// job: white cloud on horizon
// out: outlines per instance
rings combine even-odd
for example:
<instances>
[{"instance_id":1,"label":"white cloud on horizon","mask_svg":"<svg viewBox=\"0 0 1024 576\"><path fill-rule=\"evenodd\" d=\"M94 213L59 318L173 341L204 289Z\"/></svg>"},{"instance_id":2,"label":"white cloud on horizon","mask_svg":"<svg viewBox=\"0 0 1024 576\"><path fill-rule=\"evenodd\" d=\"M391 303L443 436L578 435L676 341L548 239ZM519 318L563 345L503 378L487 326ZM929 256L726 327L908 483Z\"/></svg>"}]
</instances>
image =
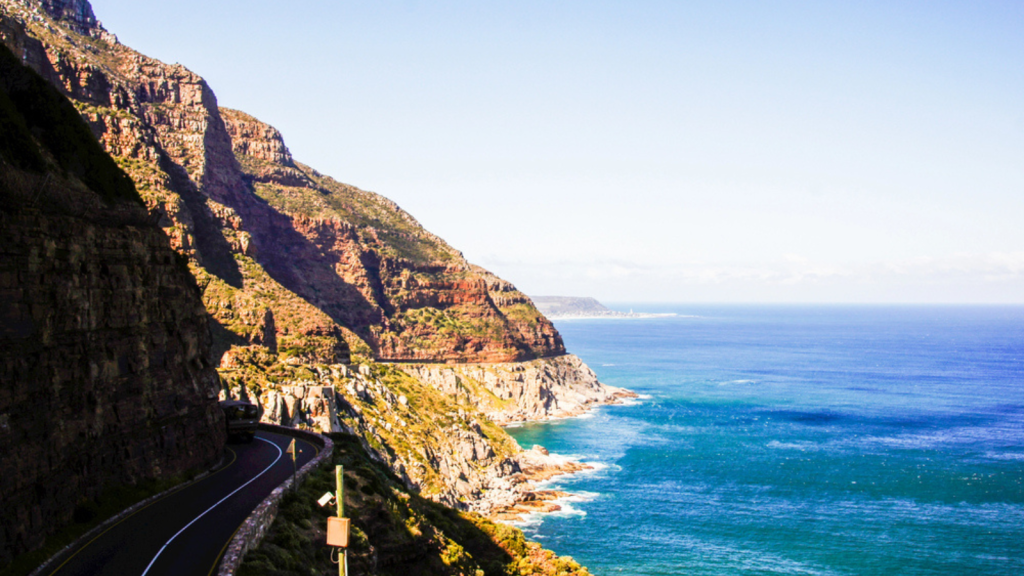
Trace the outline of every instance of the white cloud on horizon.
<instances>
[{"instance_id":1,"label":"white cloud on horizon","mask_svg":"<svg viewBox=\"0 0 1024 576\"><path fill-rule=\"evenodd\" d=\"M693 260L657 263L608 258L585 261L539 258L533 261L485 258L480 264L507 278L531 294L594 295L614 300L653 301L671 301L686 296L699 300L751 300L741 294L762 293L766 301L815 301L868 302L889 301L1024 302L1024 252L994 252L985 254L957 253L942 257L925 257L879 262L840 264L814 261L796 254L788 254L773 262L724 264Z\"/></svg>"}]
</instances>

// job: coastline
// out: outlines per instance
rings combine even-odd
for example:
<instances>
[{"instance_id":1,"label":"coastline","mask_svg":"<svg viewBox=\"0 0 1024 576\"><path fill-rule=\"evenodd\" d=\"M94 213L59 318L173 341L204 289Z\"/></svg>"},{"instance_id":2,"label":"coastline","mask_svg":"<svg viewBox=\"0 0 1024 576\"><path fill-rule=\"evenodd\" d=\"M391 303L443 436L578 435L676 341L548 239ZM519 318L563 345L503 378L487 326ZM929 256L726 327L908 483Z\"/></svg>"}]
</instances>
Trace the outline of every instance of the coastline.
<instances>
[{"instance_id":1,"label":"coastline","mask_svg":"<svg viewBox=\"0 0 1024 576\"><path fill-rule=\"evenodd\" d=\"M494 507L488 514L489 518L495 521L518 525L526 524L529 516L542 516L565 510L563 504L573 501L586 501L585 497L580 494L544 487L550 482L559 477L596 471L606 467L565 456L551 453L543 446L535 445L516 455L520 470L509 478L511 482L507 496L511 496L511 502ZM563 414L537 419L502 424L503 428L513 428L529 423L588 417L593 409L607 405L639 405L642 396L623 387L607 400L591 403L570 414Z\"/></svg>"},{"instance_id":2,"label":"coastline","mask_svg":"<svg viewBox=\"0 0 1024 576\"><path fill-rule=\"evenodd\" d=\"M546 422L568 419L588 417L592 410L602 406L621 405L632 405L635 400L642 399L640 395L630 390L623 388L619 388L603 385L615 391L605 399L595 400L590 400L578 407L537 418L518 420L498 420L494 422L503 428L515 428L529 423Z\"/></svg>"},{"instance_id":3,"label":"coastline","mask_svg":"<svg viewBox=\"0 0 1024 576\"><path fill-rule=\"evenodd\" d=\"M625 313L620 312L612 314L565 314L561 315L557 314L548 314L544 315L551 321L562 320L628 320L675 317L697 317L688 315L680 315L676 313Z\"/></svg>"},{"instance_id":4,"label":"coastline","mask_svg":"<svg viewBox=\"0 0 1024 576\"><path fill-rule=\"evenodd\" d=\"M523 522L526 516L537 514L548 514L562 510L562 506L556 501L572 497L573 493L557 490L544 488L540 485L560 476L571 475L596 469L591 464L562 456L551 454L539 444L519 454L520 472L514 475L516 491L514 500L509 504L493 510L489 516L492 520L514 524Z\"/></svg>"}]
</instances>

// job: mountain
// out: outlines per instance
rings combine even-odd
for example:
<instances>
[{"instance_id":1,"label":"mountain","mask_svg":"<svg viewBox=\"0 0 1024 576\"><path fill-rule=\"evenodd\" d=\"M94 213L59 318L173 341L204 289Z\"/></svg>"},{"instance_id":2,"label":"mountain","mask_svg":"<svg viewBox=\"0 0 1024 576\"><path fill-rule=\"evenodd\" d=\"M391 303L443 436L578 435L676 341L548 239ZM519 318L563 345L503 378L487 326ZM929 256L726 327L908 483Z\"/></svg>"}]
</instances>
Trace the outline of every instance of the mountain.
<instances>
[{"instance_id":1,"label":"mountain","mask_svg":"<svg viewBox=\"0 0 1024 576\"><path fill-rule=\"evenodd\" d=\"M587 297L541 296L537 296L532 299L541 311L547 316L560 317L601 316L626 316L626 314L609 309L594 298Z\"/></svg>"},{"instance_id":2,"label":"mountain","mask_svg":"<svg viewBox=\"0 0 1024 576\"><path fill-rule=\"evenodd\" d=\"M344 359L357 338L377 360L475 362L512 361L562 355L566 351L556 330L515 287L468 263L459 252L422 228L410 215L385 198L336 181L294 160L277 130L241 112L219 108L214 93L203 79L179 65L168 65L135 52L101 28L86 0L4 0L6 14L2 39L28 64L61 89L90 123L97 138L139 186L140 193L178 249L192 260L210 312L235 338L223 333L221 345L262 344L259 333L268 309L278 330L278 347L314 360Z\"/></svg>"},{"instance_id":3,"label":"mountain","mask_svg":"<svg viewBox=\"0 0 1024 576\"><path fill-rule=\"evenodd\" d=\"M131 180L102 149L73 105L37 74L23 66L4 44L0 49L0 386L0 568L16 555L39 547L48 535L75 520L84 520L109 488L208 469L220 458L225 440L223 416L217 404L219 378L209 356L211 341L206 310L185 259L172 249L168 237L152 220Z\"/></svg>"},{"instance_id":4,"label":"mountain","mask_svg":"<svg viewBox=\"0 0 1024 576\"><path fill-rule=\"evenodd\" d=\"M541 296L535 296L531 298L538 309L547 317L554 319L581 318L654 318L676 316L676 313L650 313L622 312L610 309L591 297Z\"/></svg>"},{"instance_id":5,"label":"mountain","mask_svg":"<svg viewBox=\"0 0 1024 576\"><path fill-rule=\"evenodd\" d=\"M169 65L127 48L101 26L87 0L0 0L0 40L22 61L69 99L100 145L132 180L144 207L133 208L151 228L158 227L177 255L171 260L190 273L203 307L182 322L208 322L186 364L203 375L177 380L203 391L212 379L221 396L246 397L264 404L266 421L354 435L370 460L383 467L408 491L466 513L496 514L534 496L530 478L539 468L555 474L561 465L524 452L497 422L570 415L630 393L603 385L577 357L567 354L558 331L514 285L465 260L460 252L429 232L391 200L337 181L294 159L278 130L240 111L220 107L207 82L181 65ZM95 403L106 417L146 408L128 393ZM132 298L121 298L127 314Z\"/></svg>"}]
</instances>

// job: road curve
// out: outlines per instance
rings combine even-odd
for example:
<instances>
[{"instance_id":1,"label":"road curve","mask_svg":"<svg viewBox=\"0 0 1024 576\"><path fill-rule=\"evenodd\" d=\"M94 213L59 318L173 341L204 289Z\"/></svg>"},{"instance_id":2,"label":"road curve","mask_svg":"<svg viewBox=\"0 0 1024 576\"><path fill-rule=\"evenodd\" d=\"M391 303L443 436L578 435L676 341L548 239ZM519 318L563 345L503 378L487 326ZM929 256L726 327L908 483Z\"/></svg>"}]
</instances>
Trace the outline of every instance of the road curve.
<instances>
[{"instance_id":1,"label":"road curve","mask_svg":"<svg viewBox=\"0 0 1024 576\"><path fill-rule=\"evenodd\" d=\"M213 573L230 539L256 506L293 473L292 457L284 453L292 437L260 430L251 444L228 444L227 462L221 469L198 481L168 494L106 529L94 538L64 553L43 574L47 576L207 576ZM298 450L297 468L314 458L320 448L305 440L295 439Z\"/></svg>"}]
</instances>

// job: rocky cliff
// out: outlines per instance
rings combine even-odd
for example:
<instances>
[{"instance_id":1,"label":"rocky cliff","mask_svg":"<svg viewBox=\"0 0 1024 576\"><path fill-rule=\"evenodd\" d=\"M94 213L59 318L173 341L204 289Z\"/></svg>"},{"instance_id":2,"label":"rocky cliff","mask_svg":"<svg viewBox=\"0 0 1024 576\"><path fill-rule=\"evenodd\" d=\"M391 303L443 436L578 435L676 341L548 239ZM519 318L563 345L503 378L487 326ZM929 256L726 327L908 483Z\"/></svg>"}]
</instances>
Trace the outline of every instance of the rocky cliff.
<instances>
[{"instance_id":1,"label":"rocky cliff","mask_svg":"<svg viewBox=\"0 0 1024 576\"><path fill-rule=\"evenodd\" d=\"M484 413L487 418L500 425L518 422L579 415L595 405L614 403L621 399L635 397L635 393L600 383L593 371L574 355L565 355L560 357L513 363L445 365L429 364L403 364L400 369L460 402L471 405Z\"/></svg>"},{"instance_id":2,"label":"rocky cliff","mask_svg":"<svg viewBox=\"0 0 1024 576\"><path fill-rule=\"evenodd\" d=\"M636 395L629 391L600 384L594 374L574 355L516 363L457 365L384 364L366 361L358 365L313 366L308 379L287 385L248 391L241 386L232 390L233 395L259 401L265 407L264 420L276 424L357 435L372 458L387 465L409 490L457 509L502 516L520 502L534 500L535 487L530 480L545 480L554 475L582 470L587 466L533 451L525 451L497 424L578 415L595 405L613 403Z\"/></svg>"},{"instance_id":3,"label":"rocky cliff","mask_svg":"<svg viewBox=\"0 0 1024 576\"><path fill-rule=\"evenodd\" d=\"M185 68L152 60L122 45L99 25L85 0L1 0L0 33L12 50L72 99L101 142L135 180L147 205L161 215L160 221L178 249L192 260L213 313L237 339L223 333L222 348L251 343L264 308L271 310L278 332L287 334L295 349L306 348L307 337L315 341L303 353L320 360L346 355L355 335L379 359L431 361L513 361L564 354L558 331L514 287L467 263L460 253L424 229L412 217L386 198L336 181L294 160L277 130L241 112L220 109L207 82ZM238 309L237 303L253 301L257 309ZM221 305L230 297L233 313ZM303 321L316 315L316 323Z\"/></svg>"},{"instance_id":4,"label":"rocky cliff","mask_svg":"<svg viewBox=\"0 0 1024 576\"><path fill-rule=\"evenodd\" d=\"M223 419L215 400L220 381L209 359L210 333L199 290L184 261L144 207L132 183L99 146L71 103L19 62L5 46L0 49L0 385L0 566L14 555L40 546L47 535L67 523L106 488L210 466L219 458L224 440Z\"/></svg>"},{"instance_id":5,"label":"rocky cliff","mask_svg":"<svg viewBox=\"0 0 1024 576\"><path fill-rule=\"evenodd\" d=\"M0 0L0 40L71 100L100 143L134 181L154 223L162 228L194 277L211 324L212 346L198 366L217 365L224 387L221 393L252 397L264 403L268 420L356 434L369 455L388 466L408 489L460 509L487 511L509 506L528 489L520 461L521 449L486 414L502 421L575 414L588 405L613 399L618 390L604 388L579 360L568 356L556 329L515 286L472 264L389 199L339 182L295 160L276 129L244 113L220 107L207 82L180 65L166 65L122 45L100 26L86 0ZM473 365L444 371L442 363Z\"/></svg>"}]
</instances>

